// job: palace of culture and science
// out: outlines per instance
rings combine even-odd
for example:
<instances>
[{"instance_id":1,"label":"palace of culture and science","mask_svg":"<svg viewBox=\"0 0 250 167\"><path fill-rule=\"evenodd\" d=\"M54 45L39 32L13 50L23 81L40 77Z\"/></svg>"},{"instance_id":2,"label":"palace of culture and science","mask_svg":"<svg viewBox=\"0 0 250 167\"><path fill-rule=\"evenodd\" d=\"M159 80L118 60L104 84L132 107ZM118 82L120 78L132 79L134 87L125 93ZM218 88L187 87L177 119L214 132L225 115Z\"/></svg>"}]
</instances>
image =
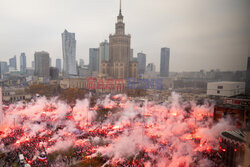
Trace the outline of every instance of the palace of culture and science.
<instances>
[{"instance_id":1,"label":"palace of culture and science","mask_svg":"<svg viewBox=\"0 0 250 167\"><path fill-rule=\"evenodd\" d=\"M115 34L109 36L109 61L102 61L102 65L101 70L102 74L104 74L110 77L117 79L136 78L137 76L137 67L138 63L135 61L130 61L130 51L131 37L128 33L128 35L125 34L125 24L123 21L123 17L121 7L121 1L120 4L120 9L119 14L117 18L116 29Z\"/></svg>"}]
</instances>

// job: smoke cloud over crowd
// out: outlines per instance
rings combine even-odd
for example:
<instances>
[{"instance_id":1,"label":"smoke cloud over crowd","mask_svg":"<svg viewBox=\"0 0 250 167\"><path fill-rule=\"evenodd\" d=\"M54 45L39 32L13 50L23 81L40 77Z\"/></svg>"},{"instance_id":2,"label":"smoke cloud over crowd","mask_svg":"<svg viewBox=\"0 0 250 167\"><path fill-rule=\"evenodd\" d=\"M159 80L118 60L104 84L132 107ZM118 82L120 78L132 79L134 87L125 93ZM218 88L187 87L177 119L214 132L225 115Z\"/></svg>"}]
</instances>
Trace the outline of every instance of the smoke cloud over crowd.
<instances>
[{"instance_id":1,"label":"smoke cloud over crowd","mask_svg":"<svg viewBox=\"0 0 250 167\"><path fill-rule=\"evenodd\" d=\"M72 148L82 150L75 155L80 156L79 161L87 158L102 157L103 165L113 165L130 164L136 166L154 166L163 167L167 166L171 167L182 166L213 166L213 161L206 155L217 149L219 142L218 137L222 131L233 129L229 118L223 118L218 122L214 122L213 117L213 103L209 102L199 105L194 102L183 101L181 97L177 94L173 93L171 99L161 104L147 100L133 101L124 95L106 96L97 100L94 106L91 106L89 98L82 100L78 100L73 107L55 98L49 100L43 97L26 104L20 103L10 105L8 109L4 112L4 122L1 131L1 143L0 147L1 151L17 151L23 153L27 161L31 164L36 160L43 146L48 154L52 154L57 151L66 150Z\"/></svg>"}]
</instances>

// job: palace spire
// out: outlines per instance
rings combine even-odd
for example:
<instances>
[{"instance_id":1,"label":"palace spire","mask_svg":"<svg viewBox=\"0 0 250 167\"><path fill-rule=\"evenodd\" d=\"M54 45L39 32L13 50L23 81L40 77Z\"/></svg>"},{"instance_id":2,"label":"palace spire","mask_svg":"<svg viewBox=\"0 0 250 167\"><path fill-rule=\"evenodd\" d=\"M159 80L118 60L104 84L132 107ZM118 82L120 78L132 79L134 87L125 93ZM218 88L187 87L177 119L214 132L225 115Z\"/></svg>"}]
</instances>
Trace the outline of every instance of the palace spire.
<instances>
[{"instance_id":1,"label":"palace spire","mask_svg":"<svg viewBox=\"0 0 250 167\"><path fill-rule=\"evenodd\" d=\"M120 7L119 14L117 18L118 22L123 22L122 8L122 1L120 0Z\"/></svg>"}]
</instances>

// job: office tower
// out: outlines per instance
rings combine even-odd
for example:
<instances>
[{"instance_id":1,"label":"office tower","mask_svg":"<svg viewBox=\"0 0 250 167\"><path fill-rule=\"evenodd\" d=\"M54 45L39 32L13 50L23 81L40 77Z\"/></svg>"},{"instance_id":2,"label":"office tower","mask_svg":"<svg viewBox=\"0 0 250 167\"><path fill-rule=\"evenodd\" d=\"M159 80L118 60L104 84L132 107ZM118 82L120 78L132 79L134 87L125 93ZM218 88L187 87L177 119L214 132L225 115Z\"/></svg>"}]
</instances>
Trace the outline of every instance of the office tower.
<instances>
[{"instance_id":1,"label":"office tower","mask_svg":"<svg viewBox=\"0 0 250 167\"><path fill-rule=\"evenodd\" d=\"M58 79L59 75L59 69L55 67L50 67L49 70L50 74L50 78L51 80L55 80Z\"/></svg>"},{"instance_id":2,"label":"office tower","mask_svg":"<svg viewBox=\"0 0 250 167\"><path fill-rule=\"evenodd\" d=\"M149 63L147 66L146 71L149 72L155 72L156 68L155 64L153 63Z\"/></svg>"},{"instance_id":3,"label":"office tower","mask_svg":"<svg viewBox=\"0 0 250 167\"><path fill-rule=\"evenodd\" d=\"M9 67L12 69L16 70L17 68L16 56L14 56L14 57L9 59Z\"/></svg>"},{"instance_id":4,"label":"office tower","mask_svg":"<svg viewBox=\"0 0 250 167\"><path fill-rule=\"evenodd\" d=\"M56 59L56 68L60 71L58 72L62 72L61 63L61 59Z\"/></svg>"},{"instance_id":5,"label":"office tower","mask_svg":"<svg viewBox=\"0 0 250 167\"><path fill-rule=\"evenodd\" d=\"M26 57L25 53L21 53L20 58L20 71L21 73L25 73L26 71Z\"/></svg>"},{"instance_id":6,"label":"office tower","mask_svg":"<svg viewBox=\"0 0 250 167\"><path fill-rule=\"evenodd\" d=\"M117 21L115 29L116 30L114 35L110 35L109 38L109 61L106 61L102 62L102 73L114 78L119 79L123 79L134 76L135 75L132 69L137 66L136 62L131 62L130 59L130 44L131 36L125 34L125 24L123 21L123 17L121 7L121 2L120 4L120 9L119 14L117 18Z\"/></svg>"},{"instance_id":7,"label":"office tower","mask_svg":"<svg viewBox=\"0 0 250 167\"><path fill-rule=\"evenodd\" d=\"M85 60L81 59L79 61L79 66L82 67L84 66L84 61Z\"/></svg>"},{"instance_id":8,"label":"office tower","mask_svg":"<svg viewBox=\"0 0 250 167\"><path fill-rule=\"evenodd\" d=\"M32 61L32 68L35 69L35 61Z\"/></svg>"},{"instance_id":9,"label":"office tower","mask_svg":"<svg viewBox=\"0 0 250 167\"><path fill-rule=\"evenodd\" d=\"M0 79L2 76L3 75L9 71L8 69L8 65L7 62L0 62Z\"/></svg>"},{"instance_id":10,"label":"office tower","mask_svg":"<svg viewBox=\"0 0 250 167\"><path fill-rule=\"evenodd\" d=\"M145 73L146 63L146 54L145 54L141 52L142 53L138 53L137 55L138 67L138 74L141 75L139 74L144 74Z\"/></svg>"},{"instance_id":11,"label":"office tower","mask_svg":"<svg viewBox=\"0 0 250 167\"><path fill-rule=\"evenodd\" d=\"M49 77L49 63L50 59L49 54L50 53L43 51L39 52L35 52L34 56L35 62L35 75L39 77Z\"/></svg>"},{"instance_id":12,"label":"office tower","mask_svg":"<svg viewBox=\"0 0 250 167\"><path fill-rule=\"evenodd\" d=\"M98 67L100 74L101 72L101 65L103 61L109 61L109 44L106 39L104 42L100 43L99 50L99 61L98 66L100 67Z\"/></svg>"},{"instance_id":13,"label":"office tower","mask_svg":"<svg viewBox=\"0 0 250 167\"><path fill-rule=\"evenodd\" d=\"M250 57L248 57L247 65L246 76L245 92L247 94L249 94L250 92Z\"/></svg>"},{"instance_id":14,"label":"office tower","mask_svg":"<svg viewBox=\"0 0 250 167\"><path fill-rule=\"evenodd\" d=\"M98 71L99 69L99 65L98 67L99 63L98 65L99 59L99 49L97 48L90 48L89 51L89 69L92 71Z\"/></svg>"},{"instance_id":15,"label":"office tower","mask_svg":"<svg viewBox=\"0 0 250 167\"><path fill-rule=\"evenodd\" d=\"M49 62L49 66L52 67L52 58L50 56Z\"/></svg>"},{"instance_id":16,"label":"office tower","mask_svg":"<svg viewBox=\"0 0 250 167\"><path fill-rule=\"evenodd\" d=\"M134 50L132 49L130 49L130 61L133 61L133 54Z\"/></svg>"},{"instance_id":17,"label":"office tower","mask_svg":"<svg viewBox=\"0 0 250 167\"><path fill-rule=\"evenodd\" d=\"M62 42L63 60L63 72L64 76L68 76L77 75L77 71L76 56L76 46L75 33L71 33L66 30L62 33Z\"/></svg>"},{"instance_id":18,"label":"office tower","mask_svg":"<svg viewBox=\"0 0 250 167\"><path fill-rule=\"evenodd\" d=\"M169 75L169 67L170 53L170 49L165 47L166 48L161 48L161 52L160 67L160 76L163 77L168 77Z\"/></svg>"}]
</instances>

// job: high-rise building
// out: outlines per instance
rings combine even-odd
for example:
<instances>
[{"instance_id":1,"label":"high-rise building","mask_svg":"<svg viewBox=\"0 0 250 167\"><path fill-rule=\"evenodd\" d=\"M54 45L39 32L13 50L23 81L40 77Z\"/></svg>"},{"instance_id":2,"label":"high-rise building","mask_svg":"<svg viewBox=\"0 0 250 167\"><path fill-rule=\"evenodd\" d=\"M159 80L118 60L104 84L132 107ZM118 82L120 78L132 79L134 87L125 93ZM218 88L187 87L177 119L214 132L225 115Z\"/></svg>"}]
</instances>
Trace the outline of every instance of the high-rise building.
<instances>
[{"instance_id":1,"label":"high-rise building","mask_svg":"<svg viewBox=\"0 0 250 167\"><path fill-rule=\"evenodd\" d=\"M109 61L103 61L102 64L102 73L116 79L124 79L130 77L136 77L137 75L136 71L137 67L137 62L133 61L130 61L130 45L131 37L128 33L128 35L125 34L125 24L123 21L123 17L121 7L121 1L120 3L120 7L119 14L117 18L117 22L115 28L115 34L109 36Z\"/></svg>"},{"instance_id":2,"label":"high-rise building","mask_svg":"<svg viewBox=\"0 0 250 167\"><path fill-rule=\"evenodd\" d=\"M20 71L21 73L25 73L26 71L26 57L25 53L21 53L20 58Z\"/></svg>"},{"instance_id":3,"label":"high-rise building","mask_svg":"<svg viewBox=\"0 0 250 167\"><path fill-rule=\"evenodd\" d=\"M155 72L156 68L155 64L153 63L149 63L146 68L146 71L149 72Z\"/></svg>"},{"instance_id":4,"label":"high-rise building","mask_svg":"<svg viewBox=\"0 0 250 167\"><path fill-rule=\"evenodd\" d=\"M35 69L35 61L32 61L32 68Z\"/></svg>"},{"instance_id":5,"label":"high-rise building","mask_svg":"<svg viewBox=\"0 0 250 167\"><path fill-rule=\"evenodd\" d=\"M99 69L99 63L98 65L99 59L99 49L97 48L90 48L89 51L89 69L92 71L98 71Z\"/></svg>"},{"instance_id":6,"label":"high-rise building","mask_svg":"<svg viewBox=\"0 0 250 167\"><path fill-rule=\"evenodd\" d=\"M9 67L12 69L16 70L17 68L16 56L14 56L14 57L9 59Z\"/></svg>"},{"instance_id":7,"label":"high-rise building","mask_svg":"<svg viewBox=\"0 0 250 167\"><path fill-rule=\"evenodd\" d=\"M49 62L49 66L52 67L52 58L50 56Z\"/></svg>"},{"instance_id":8,"label":"high-rise building","mask_svg":"<svg viewBox=\"0 0 250 167\"><path fill-rule=\"evenodd\" d=\"M0 78L1 78L3 74L7 73L9 70L8 71L8 66L7 62L0 62Z\"/></svg>"},{"instance_id":9,"label":"high-rise building","mask_svg":"<svg viewBox=\"0 0 250 167\"><path fill-rule=\"evenodd\" d=\"M133 61L133 54L134 50L132 49L130 49L130 61Z\"/></svg>"},{"instance_id":10,"label":"high-rise building","mask_svg":"<svg viewBox=\"0 0 250 167\"><path fill-rule=\"evenodd\" d=\"M146 54L145 54L141 52L142 53L138 53L137 55L138 67L138 74L141 75L139 74L144 74L145 73L146 63Z\"/></svg>"},{"instance_id":11,"label":"high-rise building","mask_svg":"<svg viewBox=\"0 0 250 167\"><path fill-rule=\"evenodd\" d=\"M163 77L168 77L169 75L169 67L170 53L170 49L165 47L166 48L161 48L161 52L160 67L160 76Z\"/></svg>"},{"instance_id":12,"label":"high-rise building","mask_svg":"<svg viewBox=\"0 0 250 167\"><path fill-rule=\"evenodd\" d=\"M62 72L61 63L61 59L56 59L56 68L60 71L58 72Z\"/></svg>"},{"instance_id":13,"label":"high-rise building","mask_svg":"<svg viewBox=\"0 0 250 167\"><path fill-rule=\"evenodd\" d=\"M76 46L75 33L71 33L66 30L62 33L62 42L63 60L63 72L64 76L68 76L77 75L77 71L76 54Z\"/></svg>"},{"instance_id":14,"label":"high-rise building","mask_svg":"<svg viewBox=\"0 0 250 167\"><path fill-rule=\"evenodd\" d=\"M85 60L81 59L79 61L79 66L82 67L84 66L84 61Z\"/></svg>"},{"instance_id":15,"label":"high-rise building","mask_svg":"<svg viewBox=\"0 0 250 167\"><path fill-rule=\"evenodd\" d=\"M245 87L246 85L245 89L245 93L248 94L250 93L250 57L248 57L247 67L246 74L246 82Z\"/></svg>"},{"instance_id":16,"label":"high-rise building","mask_svg":"<svg viewBox=\"0 0 250 167\"><path fill-rule=\"evenodd\" d=\"M34 56L35 62L35 75L39 77L49 77L50 72L49 69L49 63L50 59L49 54L50 53L43 51L39 52L35 52Z\"/></svg>"},{"instance_id":17,"label":"high-rise building","mask_svg":"<svg viewBox=\"0 0 250 167\"><path fill-rule=\"evenodd\" d=\"M49 68L50 74L50 78L51 80L55 80L58 79L59 75L59 69L55 67L51 67Z\"/></svg>"},{"instance_id":18,"label":"high-rise building","mask_svg":"<svg viewBox=\"0 0 250 167\"><path fill-rule=\"evenodd\" d=\"M98 67L100 73L101 71L101 63L104 61L109 61L109 44L107 40L103 41L105 42L100 43L99 50L99 58Z\"/></svg>"}]
</instances>

